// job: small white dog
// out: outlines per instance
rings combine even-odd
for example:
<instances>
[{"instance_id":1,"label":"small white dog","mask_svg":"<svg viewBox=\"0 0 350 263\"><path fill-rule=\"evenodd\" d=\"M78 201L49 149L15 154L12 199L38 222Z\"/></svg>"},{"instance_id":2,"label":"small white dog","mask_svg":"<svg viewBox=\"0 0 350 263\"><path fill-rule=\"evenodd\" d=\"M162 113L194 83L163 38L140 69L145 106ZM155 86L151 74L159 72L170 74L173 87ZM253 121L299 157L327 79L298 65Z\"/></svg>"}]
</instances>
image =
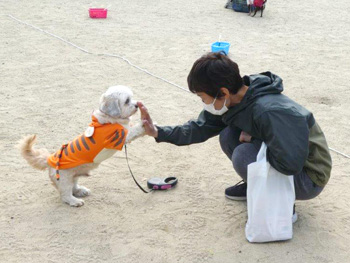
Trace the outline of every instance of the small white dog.
<instances>
[{"instance_id":1,"label":"small white dog","mask_svg":"<svg viewBox=\"0 0 350 263\"><path fill-rule=\"evenodd\" d=\"M36 135L31 135L23 138L19 145L22 155L30 165L37 169L42 170L49 168L49 176L54 185L60 193L62 201L76 207L82 206L85 202L77 197L89 196L90 190L83 186L78 185L77 181L79 176L88 176L91 169L96 169L102 161L110 157L123 147L124 143L129 143L133 140L144 135L145 132L142 123L129 127L130 117L137 112L138 107L136 101L131 100L133 94L131 90L124 86L112 86L101 96L100 101L99 109L94 111L92 115L92 122L83 134L77 137L69 143L63 146L56 153L51 154L45 149L34 149L33 146L36 140Z\"/></svg>"}]
</instances>

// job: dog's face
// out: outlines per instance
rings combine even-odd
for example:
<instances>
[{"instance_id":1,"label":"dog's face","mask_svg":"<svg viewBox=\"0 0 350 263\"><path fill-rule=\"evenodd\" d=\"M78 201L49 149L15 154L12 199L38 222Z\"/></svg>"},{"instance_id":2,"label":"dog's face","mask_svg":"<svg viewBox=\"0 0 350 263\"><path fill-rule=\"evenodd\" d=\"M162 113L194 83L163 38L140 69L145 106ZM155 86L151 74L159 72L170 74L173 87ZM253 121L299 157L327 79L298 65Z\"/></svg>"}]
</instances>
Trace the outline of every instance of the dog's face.
<instances>
[{"instance_id":1,"label":"dog's face","mask_svg":"<svg viewBox=\"0 0 350 263\"><path fill-rule=\"evenodd\" d=\"M133 93L128 87L119 85L117 86L112 86L101 96L99 110L113 118L118 118L127 119L136 112L138 107L136 101L132 100Z\"/></svg>"}]
</instances>

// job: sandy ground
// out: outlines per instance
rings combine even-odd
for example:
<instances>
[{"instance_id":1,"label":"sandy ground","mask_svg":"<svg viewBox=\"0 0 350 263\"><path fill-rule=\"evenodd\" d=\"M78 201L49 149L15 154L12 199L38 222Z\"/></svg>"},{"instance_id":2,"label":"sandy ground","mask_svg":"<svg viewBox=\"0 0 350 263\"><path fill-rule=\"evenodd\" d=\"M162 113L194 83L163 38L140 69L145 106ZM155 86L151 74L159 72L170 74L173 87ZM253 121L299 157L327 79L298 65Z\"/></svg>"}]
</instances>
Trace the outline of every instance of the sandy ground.
<instances>
[{"instance_id":1,"label":"sandy ground","mask_svg":"<svg viewBox=\"0 0 350 263\"><path fill-rule=\"evenodd\" d=\"M97 56L85 53L53 37L11 19L8 14L55 34L93 53L111 53L125 56L134 63L185 88L187 75L194 61L210 49L210 44L220 38L231 43L230 57L239 63L243 75L270 70L284 79L285 93L312 111L325 133L330 147L349 154L350 120L349 100L350 96L350 29L349 16L350 2L344 0L341 5L333 1L320 0L311 5L309 1L269 1L263 18L252 18L223 8L225 0L131 1L67 1L40 0L22 1L0 0L0 67L1 77L0 100L1 125L0 132L1 167L0 180L0 262L289 262L349 262L350 222L349 160L332 152L334 166L331 180L321 195L313 200L297 203L298 221L294 226L294 238L287 242L254 245L246 242L244 228L247 217L245 202L235 202L224 199L224 189L240 180L219 147L217 136L202 144L182 147L155 143L152 138L143 138L129 146L130 163L134 173L142 184L146 186L146 179L155 176L177 176L180 182L175 190L145 195L137 188L129 173L123 153L104 162L91 176L80 181L93 191L82 208L71 208L60 201L45 172L36 171L27 165L13 146L25 134L38 134L38 147L47 147L51 152L84 130L90 121L91 110L98 106L99 97L110 85L123 84L132 87L136 98L144 102L155 120L161 125L179 124L196 117L202 108L201 101L195 96L137 70L118 58ZM93 20L88 17L87 8L109 6L108 20Z\"/></svg>"}]
</instances>

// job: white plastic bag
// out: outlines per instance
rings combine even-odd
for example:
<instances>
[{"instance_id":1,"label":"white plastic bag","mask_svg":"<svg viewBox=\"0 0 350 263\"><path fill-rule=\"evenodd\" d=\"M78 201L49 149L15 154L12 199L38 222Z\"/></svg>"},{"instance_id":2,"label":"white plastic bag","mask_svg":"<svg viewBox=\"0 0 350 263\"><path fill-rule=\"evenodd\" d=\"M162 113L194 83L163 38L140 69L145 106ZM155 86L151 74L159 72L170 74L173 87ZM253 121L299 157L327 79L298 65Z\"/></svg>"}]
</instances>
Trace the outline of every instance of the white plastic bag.
<instances>
[{"instance_id":1,"label":"white plastic bag","mask_svg":"<svg viewBox=\"0 0 350 263\"><path fill-rule=\"evenodd\" d=\"M266 158L267 145L263 142L257 157L257 162L248 165L247 199L248 215L248 219L245 230L246 237L249 242L266 242L291 239L293 234L292 215L293 217L293 208L295 200L295 193L293 176L287 176L279 172L270 165Z\"/></svg>"}]
</instances>

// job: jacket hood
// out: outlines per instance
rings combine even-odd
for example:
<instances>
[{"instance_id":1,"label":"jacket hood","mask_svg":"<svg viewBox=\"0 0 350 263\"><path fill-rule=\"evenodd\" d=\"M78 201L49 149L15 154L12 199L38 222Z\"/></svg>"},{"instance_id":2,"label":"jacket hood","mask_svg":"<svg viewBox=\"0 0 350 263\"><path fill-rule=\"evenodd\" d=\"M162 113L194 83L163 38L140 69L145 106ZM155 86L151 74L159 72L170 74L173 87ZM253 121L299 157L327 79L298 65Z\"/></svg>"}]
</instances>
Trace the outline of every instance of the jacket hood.
<instances>
[{"instance_id":1,"label":"jacket hood","mask_svg":"<svg viewBox=\"0 0 350 263\"><path fill-rule=\"evenodd\" d=\"M278 94L282 92L283 88L282 79L278 76L270 72L265 72L261 73L243 77L244 86L245 85L249 87L241 102L237 105L231 107L227 113L223 115L223 122L228 123L230 119L253 103L258 97L269 94Z\"/></svg>"}]
</instances>

